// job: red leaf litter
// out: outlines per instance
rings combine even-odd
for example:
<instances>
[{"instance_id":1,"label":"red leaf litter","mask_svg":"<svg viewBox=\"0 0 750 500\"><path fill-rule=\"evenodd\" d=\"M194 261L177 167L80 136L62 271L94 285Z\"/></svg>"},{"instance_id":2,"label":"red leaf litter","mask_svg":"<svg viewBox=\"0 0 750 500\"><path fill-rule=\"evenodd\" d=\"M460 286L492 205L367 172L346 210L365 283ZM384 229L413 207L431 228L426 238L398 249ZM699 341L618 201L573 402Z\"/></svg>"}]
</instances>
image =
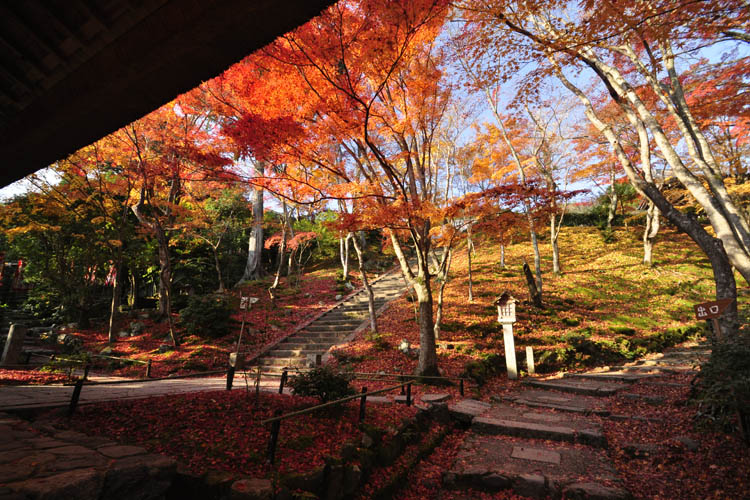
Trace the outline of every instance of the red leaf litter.
<instances>
[{"instance_id":1,"label":"red leaf litter","mask_svg":"<svg viewBox=\"0 0 750 500\"><path fill-rule=\"evenodd\" d=\"M306 472L324 464L326 457L338 457L343 446L348 442L353 443L362 437L358 427L359 406L356 400L336 410L316 412L291 418L281 423L275 467L268 465L266 453L270 435L270 425L260 425L261 420L273 417L275 410L282 410L283 414L318 404L317 399L262 393L258 402L253 392L235 390L170 396L131 401L111 402L81 407L70 423L72 427L90 434L105 435L119 442L141 445L150 451L172 457L198 475L210 470L218 470L255 477L269 477L274 473ZM367 408L366 423L385 430L398 427L404 419L413 417L416 411L412 406L371 404Z\"/></svg>"}]
</instances>

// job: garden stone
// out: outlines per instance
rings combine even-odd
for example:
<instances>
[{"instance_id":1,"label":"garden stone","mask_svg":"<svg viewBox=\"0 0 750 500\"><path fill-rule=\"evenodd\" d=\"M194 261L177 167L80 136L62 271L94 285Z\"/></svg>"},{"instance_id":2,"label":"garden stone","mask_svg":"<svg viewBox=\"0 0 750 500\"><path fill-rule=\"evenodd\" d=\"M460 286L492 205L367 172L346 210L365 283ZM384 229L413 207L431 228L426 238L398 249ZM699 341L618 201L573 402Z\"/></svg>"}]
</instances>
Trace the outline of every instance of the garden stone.
<instances>
[{"instance_id":1,"label":"garden stone","mask_svg":"<svg viewBox=\"0 0 750 500\"><path fill-rule=\"evenodd\" d=\"M100 352L101 355L110 356L112 356L114 352L114 351L111 346L106 346L108 347L104 347Z\"/></svg>"},{"instance_id":2,"label":"garden stone","mask_svg":"<svg viewBox=\"0 0 750 500\"><path fill-rule=\"evenodd\" d=\"M106 446L98 448L96 451L110 458L115 458L117 459L129 456L141 454L145 454L146 450L143 448L135 446L119 445L113 446Z\"/></svg>"},{"instance_id":3,"label":"garden stone","mask_svg":"<svg viewBox=\"0 0 750 500\"><path fill-rule=\"evenodd\" d=\"M563 491L564 498L574 500L628 500L632 496L626 491L619 488L608 487L595 483L575 483L567 486Z\"/></svg>"},{"instance_id":4,"label":"garden stone","mask_svg":"<svg viewBox=\"0 0 750 500\"><path fill-rule=\"evenodd\" d=\"M230 490L230 500L271 500L273 497L273 487L271 481L266 479L241 479L233 483Z\"/></svg>"},{"instance_id":5,"label":"garden stone","mask_svg":"<svg viewBox=\"0 0 750 500\"><path fill-rule=\"evenodd\" d=\"M165 353L173 350L173 346L172 346L168 344L161 344L158 348L158 352L161 353Z\"/></svg>"},{"instance_id":6,"label":"garden stone","mask_svg":"<svg viewBox=\"0 0 750 500\"><path fill-rule=\"evenodd\" d=\"M118 333L118 337L121 338L125 338L130 336L130 334L128 331L122 330L119 332Z\"/></svg>"},{"instance_id":7,"label":"garden stone","mask_svg":"<svg viewBox=\"0 0 750 500\"><path fill-rule=\"evenodd\" d=\"M693 452L698 450L699 444L694 440L686 436L678 436L673 440L684 446L688 451Z\"/></svg>"},{"instance_id":8,"label":"garden stone","mask_svg":"<svg viewBox=\"0 0 750 500\"><path fill-rule=\"evenodd\" d=\"M145 326L142 322L132 322L129 327L130 334L134 336L139 335L144 332Z\"/></svg>"},{"instance_id":9,"label":"garden stone","mask_svg":"<svg viewBox=\"0 0 750 500\"><path fill-rule=\"evenodd\" d=\"M305 474L298 474L294 473L286 476L282 479L283 484L292 490L298 489L310 492L316 493L322 490L325 478L325 468L322 466L314 470Z\"/></svg>"},{"instance_id":10,"label":"garden stone","mask_svg":"<svg viewBox=\"0 0 750 500\"><path fill-rule=\"evenodd\" d=\"M351 466L347 466L345 470L344 477L343 488L345 496L351 496L356 492L359 485L362 477L362 473L360 467L356 465Z\"/></svg>"},{"instance_id":11,"label":"garden stone","mask_svg":"<svg viewBox=\"0 0 750 500\"><path fill-rule=\"evenodd\" d=\"M326 500L341 500L344 496L344 466L340 465L334 465L329 468L329 470L326 482L326 491L323 498Z\"/></svg>"},{"instance_id":12,"label":"garden stone","mask_svg":"<svg viewBox=\"0 0 750 500\"><path fill-rule=\"evenodd\" d=\"M0 362L0 366L16 365L21 363L21 357L24 341L27 331L25 326L17 324L12 324L6 340L5 345Z\"/></svg>"},{"instance_id":13,"label":"garden stone","mask_svg":"<svg viewBox=\"0 0 750 500\"><path fill-rule=\"evenodd\" d=\"M42 478L35 478L6 485L15 492L20 493L28 497L49 500L68 500L72 498L80 500L99 500L104 480L104 473L91 469L81 469L66 472Z\"/></svg>"},{"instance_id":14,"label":"garden stone","mask_svg":"<svg viewBox=\"0 0 750 500\"><path fill-rule=\"evenodd\" d=\"M370 437L367 433L363 433L361 441L361 446L365 448L370 448L374 445L374 441L372 437Z\"/></svg>"},{"instance_id":15,"label":"garden stone","mask_svg":"<svg viewBox=\"0 0 750 500\"><path fill-rule=\"evenodd\" d=\"M142 455L127 457L116 461L106 475L101 500L115 500L123 498L154 499L163 498L165 493L170 486L175 475L176 463L171 459L157 455Z\"/></svg>"},{"instance_id":16,"label":"garden stone","mask_svg":"<svg viewBox=\"0 0 750 500\"><path fill-rule=\"evenodd\" d=\"M338 301L342 299L344 297L340 294L338 294L335 296L335 300Z\"/></svg>"}]
</instances>

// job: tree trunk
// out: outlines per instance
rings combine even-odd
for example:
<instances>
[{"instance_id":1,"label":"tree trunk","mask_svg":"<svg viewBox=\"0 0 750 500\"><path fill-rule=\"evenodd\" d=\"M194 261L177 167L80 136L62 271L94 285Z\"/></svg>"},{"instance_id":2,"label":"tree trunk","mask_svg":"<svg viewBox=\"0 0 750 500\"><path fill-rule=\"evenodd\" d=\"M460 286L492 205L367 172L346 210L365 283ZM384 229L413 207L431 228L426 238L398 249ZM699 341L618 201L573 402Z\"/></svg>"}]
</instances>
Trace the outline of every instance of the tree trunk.
<instances>
[{"instance_id":1,"label":"tree trunk","mask_svg":"<svg viewBox=\"0 0 750 500\"><path fill-rule=\"evenodd\" d=\"M405 276L417 295L418 309L418 318L420 337L419 359L416 374L423 376L440 376L438 369L436 347L434 335L433 308L433 302L429 270L429 240L423 236L415 238L421 246L416 248L418 269L416 277L410 267L397 238L391 232L391 240L398 260ZM429 227L425 227L425 232L429 233Z\"/></svg>"},{"instance_id":2,"label":"tree trunk","mask_svg":"<svg viewBox=\"0 0 750 500\"><path fill-rule=\"evenodd\" d=\"M541 301L542 289L542 280L541 263L541 259L538 242L538 236L532 225L530 232L532 246L534 254L535 275L537 292Z\"/></svg>"},{"instance_id":3,"label":"tree trunk","mask_svg":"<svg viewBox=\"0 0 750 500\"><path fill-rule=\"evenodd\" d=\"M471 232L471 225L469 225L467 232L467 247L468 269L468 299L470 303L474 301L473 294L473 285L472 266L472 262L473 244Z\"/></svg>"},{"instance_id":4,"label":"tree trunk","mask_svg":"<svg viewBox=\"0 0 750 500\"><path fill-rule=\"evenodd\" d=\"M171 287L172 271L168 245L168 240L160 225L157 230L158 251L160 267L160 276L159 289L160 293L159 302L159 311L162 316L166 315L169 327L169 333L173 346L177 348L178 344L174 330L171 305Z\"/></svg>"},{"instance_id":5,"label":"tree trunk","mask_svg":"<svg viewBox=\"0 0 750 500\"><path fill-rule=\"evenodd\" d=\"M263 213L264 209L263 198L263 188L255 188L253 199L253 227L248 242L248 256L245 268L240 282L260 279L263 275L263 271L261 263L261 258L263 246Z\"/></svg>"},{"instance_id":6,"label":"tree trunk","mask_svg":"<svg viewBox=\"0 0 750 500\"><path fill-rule=\"evenodd\" d=\"M500 252L501 250L500 259L500 265L502 269L506 269L505 256L505 244L501 242L500 247Z\"/></svg>"},{"instance_id":7,"label":"tree trunk","mask_svg":"<svg viewBox=\"0 0 750 500\"><path fill-rule=\"evenodd\" d=\"M618 196L615 187L615 176L616 174L614 166L610 170L610 190L609 194L610 202L607 217L606 227L608 231L612 231L612 223L615 217L616 213L616 209L618 201Z\"/></svg>"},{"instance_id":8,"label":"tree trunk","mask_svg":"<svg viewBox=\"0 0 750 500\"><path fill-rule=\"evenodd\" d=\"M214 262L218 280L219 284L218 292L223 293L226 288L223 279L220 263L218 251L218 246L211 245L212 250L214 258Z\"/></svg>"},{"instance_id":9,"label":"tree trunk","mask_svg":"<svg viewBox=\"0 0 750 500\"><path fill-rule=\"evenodd\" d=\"M448 276L452 260L452 255L453 253L451 248L447 248L443 250L444 254L440 265L438 279L440 284L439 289L438 303L435 316L434 325L434 338L436 342L440 337L440 328L442 319L444 291L448 280Z\"/></svg>"},{"instance_id":10,"label":"tree trunk","mask_svg":"<svg viewBox=\"0 0 750 500\"><path fill-rule=\"evenodd\" d=\"M550 239L552 247L553 259L553 273L560 275L561 272L558 241L559 231L557 228L556 219L556 215L551 213L550 218Z\"/></svg>"},{"instance_id":11,"label":"tree trunk","mask_svg":"<svg viewBox=\"0 0 750 500\"><path fill-rule=\"evenodd\" d=\"M363 253L356 238L352 238L352 242L358 259L358 267L363 284L368 296L368 310L370 322L370 329L372 333L378 333L376 317L374 292L367 277L364 267Z\"/></svg>"},{"instance_id":12,"label":"tree trunk","mask_svg":"<svg viewBox=\"0 0 750 500\"><path fill-rule=\"evenodd\" d=\"M286 242L286 234L288 222L288 215L285 201L284 203L282 201L284 218L283 218L281 234L281 240L279 244L278 257L278 263L274 281L269 290L272 299L273 297L273 291L279 286L280 278L285 260Z\"/></svg>"},{"instance_id":13,"label":"tree trunk","mask_svg":"<svg viewBox=\"0 0 750 500\"><path fill-rule=\"evenodd\" d=\"M543 308L542 298L541 294L537 288L535 282L534 277L531 272L530 268L527 262L524 262L523 266L523 270L529 291L531 299L534 305L539 308Z\"/></svg>"},{"instance_id":14,"label":"tree trunk","mask_svg":"<svg viewBox=\"0 0 750 500\"><path fill-rule=\"evenodd\" d=\"M344 282L348 282L349 270L349 242L353 239L354 235L350 232L343 238L339 238L339 242L340 258L342 266L342 278Z\"/></svg>"},{"instance_id":15,"label":"tree trunk","mask_svg":"<svg viewBox=\"0 0 750 500\"><path fill-rule=\"evenodd\" d=\"M653 267L652 253L654 242L660 227L660 213L653 202L654 201L649 201L646 217L646 223L643 235L644 255L643 260L643 264L649 267Z\"/></svg>"},{"instance_id":16,"label":"tree trunk","mask_svg":"<svg viewBox=\"0 0 750 500\"><path fill-rule=\"evenodd\" d=\"M118 261L115 265L114 280L113 285L108 331L108 343L114 343L116 340L114 329L114 324L116 320L120 304L120 299L122 287L121 268L121 261Z\"/></svg>"}]
</instances>

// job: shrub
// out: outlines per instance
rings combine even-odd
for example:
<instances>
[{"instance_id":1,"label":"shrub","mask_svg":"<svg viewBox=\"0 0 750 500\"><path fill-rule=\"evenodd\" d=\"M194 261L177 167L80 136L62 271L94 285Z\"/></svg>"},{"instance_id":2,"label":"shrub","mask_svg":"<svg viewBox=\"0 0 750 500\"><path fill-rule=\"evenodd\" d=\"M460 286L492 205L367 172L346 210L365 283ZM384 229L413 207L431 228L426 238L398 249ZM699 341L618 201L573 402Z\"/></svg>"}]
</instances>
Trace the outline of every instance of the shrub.
<instances>
[{"instance_id":1,"label":"shrub","mask_svg":"<svg viewBox=\"0 0 750 500\"><path fill-rule=\"evenodd\" d=\"M342 398L355 393L354 389L349 385L353 377L345 373L338 373L326 366L321 366L313 369L305 373L301 373L292 377L289 381L289 385L292 389L295 395L306 396L313 396L319 398L322 403Z\"/></svg>"},{"instance_id":2,"label":"shrub","mask_svg":"<svg viewBox=\"0 0 750 500\"><path fill-rule=\"evenodd\" d=\"M495 353L491 353L486 355L483 355L481 359L467 362L464 367L461 377L470 378L480 386L484 385L489 378L496 374L501 372L505 367L505 361L502 355Z\"/></svg>"},{"instance_id":3,"label":"shrub","mask_svg":"<svg viewBox=\"0 0 750 500\"><path fill-rule=\"evenodd\" d=\"M231 321L232 305L227 297L220 295L194 296L189 297L187 302L187 306L180 311L180 324L184 326L187 332L202 337L216 338L221 337L229 333Z\"/></svg>"},{"instance_id":4,"label":"shrub","mask_svg":"<svg viewBox=\"0 0 750 500\"><path fill-rule=\"evenodd\" d=\"M373 348L378 351L382 351L389 350L390 346L384 336L384 335L370 331L365 334L365 339L373 343Z\"/></svg>"},{"instance_id":5,"label":"shrub","mask_svg":"<svg viewBox=\"0 0 750 500\"><path fill-rule=\"evenodd\" d=\"M698 381L692 393L693 402L698 407L697 416L700 422L730 431L734 429L734 418L737 414L747 425L750 414L750 338L739 337L713 346L713 351L708 361L702 366L698 376ZM750 434L746 434L746 439L750 439Z\"/></svg>"}]
</instances>

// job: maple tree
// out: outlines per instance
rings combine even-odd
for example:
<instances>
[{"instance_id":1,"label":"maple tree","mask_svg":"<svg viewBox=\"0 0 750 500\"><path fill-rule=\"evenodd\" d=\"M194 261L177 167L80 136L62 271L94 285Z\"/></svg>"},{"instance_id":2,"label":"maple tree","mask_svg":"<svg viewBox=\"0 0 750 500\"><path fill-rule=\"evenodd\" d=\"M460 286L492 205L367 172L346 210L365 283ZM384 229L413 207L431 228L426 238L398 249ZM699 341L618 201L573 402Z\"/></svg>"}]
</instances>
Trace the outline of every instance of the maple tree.
<instances>
[{"instance_id":1,"label":"maple tree","mask_svg":"<svg viewBox=\"0 0 750 500\"><path fill-rule=\"evenodd\" d=\"M732 267L736 268L746 281L750 281L750 225L728 193L711 146L688 104L678 62L683 54L689 54L707 43L717 43L731 36L746 34L748 12L743 2L664 2L630 5L600 2L525 4L518 9L507 3L478 0L461 3L468 21L464 35L476 61L483 61L484 77L505 80L518 70L522 60L533 59L539 66L528 75L527 93L535 94L543 77L552 76L579 99L589 120L606 139L634 187L653 202L665 217L696 240L713 265L717 298L736 298L736 288ZM678 210L664 197L653 180L644 175L654 151L651 147L652 140L673 173L703 208L716 234L715 239L693 218ZM567 69L585 69L606 90L611 100L625 116L631 129L638 138L639 162L632 160L623 148L617 133L601 115L582 85L571 77ZM722 321L722 328L730 335L737 331L736 302ZM674 121L681 142L670 141L664 117ZM638 87L656 97L650 103L639 96Z\"/></svg>"}]
</instances>

